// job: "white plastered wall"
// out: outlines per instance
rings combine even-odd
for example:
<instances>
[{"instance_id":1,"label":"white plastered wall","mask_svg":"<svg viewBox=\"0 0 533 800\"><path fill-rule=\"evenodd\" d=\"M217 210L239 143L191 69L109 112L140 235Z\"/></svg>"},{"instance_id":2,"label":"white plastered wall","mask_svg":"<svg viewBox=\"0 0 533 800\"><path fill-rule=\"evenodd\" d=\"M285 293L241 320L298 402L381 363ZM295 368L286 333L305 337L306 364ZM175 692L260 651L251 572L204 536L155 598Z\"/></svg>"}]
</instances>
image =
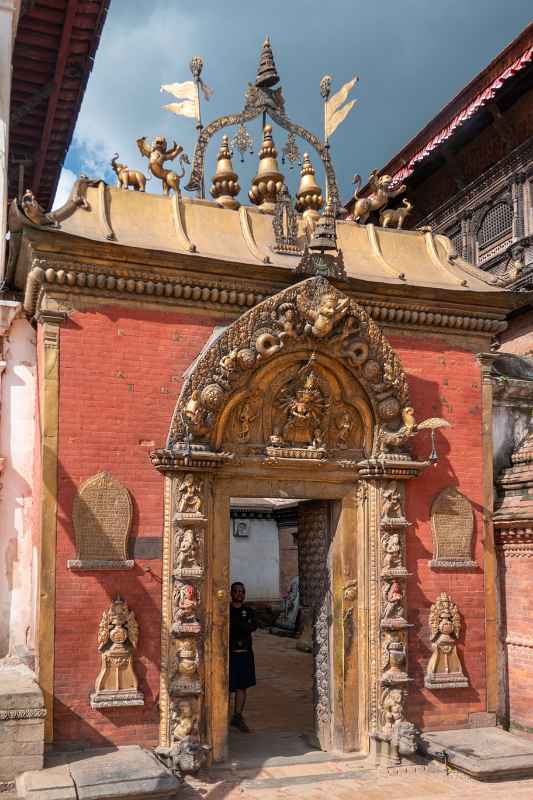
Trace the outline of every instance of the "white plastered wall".
<instances>
[{"instance_id":1,"label":"white plastered wall","mask_svg":"<svg viewBox=\"0 0 533 800\"><path fill-rule=\"evenodd\" d=\"M36 588L34 584L32 525L32 490L36 376L36 350L35 331L20 313L20 304L12 301L0 301L0 317L2 321L0 332L1 355L0 424L0 455L2 468L0 494L0 658L8 656L26 660L31 657L34 647Z\"/></svg>"},{"instance_id":2,"label":"white plastered wall","mask_svg":"<svg viewBox=\"0 0 533 800\"><path fill-rule=\"evenodd\" d=\"M249 527L249 535L244 538L233 536L233 526L240 521L232 518L230 533L231 576L232 581L240 580L246 585L246 601L254 601L277 602L280 598L279 573L279 540L277 523L273 519L245 519Z\"/></svg>"}]
</instances>

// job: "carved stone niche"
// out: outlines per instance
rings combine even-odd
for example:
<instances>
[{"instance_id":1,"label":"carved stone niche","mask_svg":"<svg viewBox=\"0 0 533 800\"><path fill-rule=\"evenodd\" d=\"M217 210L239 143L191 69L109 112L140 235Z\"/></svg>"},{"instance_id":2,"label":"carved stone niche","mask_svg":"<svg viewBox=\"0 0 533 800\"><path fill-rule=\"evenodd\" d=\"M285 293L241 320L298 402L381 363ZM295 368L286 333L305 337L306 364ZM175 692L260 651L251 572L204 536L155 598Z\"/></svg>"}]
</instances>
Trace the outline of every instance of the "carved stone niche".
<instances>
[{"instance_id":1,"label":"carved stone niche","mask_svg":"<svg viewBox=\"0 0 533 800\"><path fill-rule=\"evenodd\" d=\"M74 500L72 517L76 541L76 559L66 561L68 568L79 570L112 570L129 569L134 566L134 560L128 558L128 539L132 518L132 502L128 490L108 472L101 472L84 481Z\"/></svg>"},{"instance_id":2,"label":"carved stone niche","mask_svg":"<svg viewBox=\"0 0 533 800\"><path fill-rule=\"evenodd\" d=\"M433 653L427 666L424 683L427 688L432 689L463 688L469 686L469 682L463 671L457 651L457 644L461 631L461 621L459 612L456 605L446 593L441 593L430 609L429 620Z\"/></svg>"},{"instance_id":3,"label":"carved stone niche","mask_svg":"<svg viewBox=\"0 0 533 800\"><path fill-rule=\"evenodd\" d=\"M434 569L459 570L474 569L478 566L472 558L472 542L474 523L472 506L468 499L454 487L450 486L441 491L432 504L431 516L433 539L433 558L429 565Z\"/></svg>"}]
</instances>

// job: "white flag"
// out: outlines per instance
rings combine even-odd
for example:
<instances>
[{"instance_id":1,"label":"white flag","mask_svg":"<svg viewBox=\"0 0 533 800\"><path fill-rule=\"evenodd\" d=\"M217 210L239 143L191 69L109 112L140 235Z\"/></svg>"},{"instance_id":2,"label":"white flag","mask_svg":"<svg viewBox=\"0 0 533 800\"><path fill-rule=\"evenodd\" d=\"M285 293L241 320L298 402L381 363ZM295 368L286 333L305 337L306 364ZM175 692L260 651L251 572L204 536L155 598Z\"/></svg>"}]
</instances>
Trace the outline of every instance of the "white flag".
<instances>
[{"instance_id":1,"label":"white flag","mask_svg":"<svg viewBox=\"0 0 533 800\"><path fill-rule=\"evenodd\" d=\"M177 103L172 103L161 106L162 108L171 112L177 115L193 118L199 121L198 104L196 98L193 100L187 100Z\"/></svg>"},{"instance_id":2,"label":"white flag","mask_svg":"<svg viewBox=\"0 0 533 800\"><path fill-rule=\"evenodd\" d=\"M164 91L172 95L178 99L185 100L195 100L197 95L196 84L192 81L185 81L187 82L161 85L160 90L162 92Z\"/></svg>"},{"instance_id":3,"label":"white flag","mask_svg":"<svg viewBox=\"0 0 533 800\"><path fill-rule=\"evenodd\" d=\"M326 136L331 136L336 129L344 120L355 104L355 100L351 101L343 106L350 92L358 80L356 75L352 80L348 82L332 97L326 102Z\"/></svg>"}]
</instances>

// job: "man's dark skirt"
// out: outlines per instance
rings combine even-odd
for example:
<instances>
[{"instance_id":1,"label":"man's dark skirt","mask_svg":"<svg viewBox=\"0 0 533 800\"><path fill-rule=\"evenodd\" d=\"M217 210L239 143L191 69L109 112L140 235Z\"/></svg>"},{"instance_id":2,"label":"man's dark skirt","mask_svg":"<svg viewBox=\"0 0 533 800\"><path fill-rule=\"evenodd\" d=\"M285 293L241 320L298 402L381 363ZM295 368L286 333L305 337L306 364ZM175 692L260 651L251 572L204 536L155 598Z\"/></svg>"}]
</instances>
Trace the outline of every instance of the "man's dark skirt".
<instances>
[{"instance_id":1,"label":"man's dark skirt","mask_svg":"<svg viewBox=\"0 0 533 800\"><path fill-rule=\"evenodd\" d=\"M253 651L249 650L237 652L230 652L229 677L229 691L234 692L237 690L243 690L256 685L255 665Z\"/></svg>"}]
</instances>

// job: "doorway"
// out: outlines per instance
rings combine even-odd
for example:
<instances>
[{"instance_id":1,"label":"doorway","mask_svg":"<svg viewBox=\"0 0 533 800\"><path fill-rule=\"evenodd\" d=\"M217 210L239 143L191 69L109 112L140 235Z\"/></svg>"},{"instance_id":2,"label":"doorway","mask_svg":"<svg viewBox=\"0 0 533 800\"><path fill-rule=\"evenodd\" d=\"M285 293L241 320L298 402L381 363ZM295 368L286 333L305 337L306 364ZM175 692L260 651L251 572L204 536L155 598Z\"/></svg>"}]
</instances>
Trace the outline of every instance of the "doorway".
<instances>
[{"instance_id":1,"label":"doorway","mask_svg":"<svg viewBox=\"0 0 533 800\"><path fill-rule=\"evenodd\" d=\"M248 692L246 715L259 745L272 755L299 754L313 749L353 751L360 748L360 727L365 725L366 686L359 679L361 654L357 640L357 549L355 545L358 520L356 486L352 481L340 482L338 473L333 482L321 480L316 470L309 470L305 480L221 478L213 481L213 550L210 554L211 580L218 601L211 605L212 616L207 627L211 633L206 646L206 659L212 667L206 678L206 710L214 760L232 759L236 748L255 747L229 733L229 588L232 580L245 580L231 571L231 542L234 528L230 521L231 497L255 497L264 498L267 488L270 499L297 502L298 576L300 580L300 638L274 636L266 622L255 636L257 686ZM298 714L289 712L292 706L298 707Z\"/></svg>"},{"instance_id":2,"label":"doorway","mask_svg":"<svg viewBox=\"0 0 533 800\"><path fill-rule=\"evenodd\" d=\"M299 756L320 748L315 726L315 694L313 640L313 626L309 624L309 609L301 601L300 586L303 578L304 591L309 595L309 575L310 559L306 559L306 519L310 513L302 510L313 501L270 498L230 498L230 578L232 587L237 581L237 604L240 608L240 582L245 588L246 594L243 606L257 628L252 635L254 672L253 677L238 670L243 660L250 665L249 654L232 654L236 630L232 628L232 619L239 625L239 615L234 605L230 612L229 686L238 682L244 685L256 678L256 684L247 689L246 694L230 692L230 725L228 743L229 759L240 763L279 757ZM328 541L329 525L325 515L321 515L319 538ZM245 698L242 716L235 715ZM322 560L327 570L327 556Z\"/></svg>"}]
</instances>

